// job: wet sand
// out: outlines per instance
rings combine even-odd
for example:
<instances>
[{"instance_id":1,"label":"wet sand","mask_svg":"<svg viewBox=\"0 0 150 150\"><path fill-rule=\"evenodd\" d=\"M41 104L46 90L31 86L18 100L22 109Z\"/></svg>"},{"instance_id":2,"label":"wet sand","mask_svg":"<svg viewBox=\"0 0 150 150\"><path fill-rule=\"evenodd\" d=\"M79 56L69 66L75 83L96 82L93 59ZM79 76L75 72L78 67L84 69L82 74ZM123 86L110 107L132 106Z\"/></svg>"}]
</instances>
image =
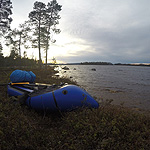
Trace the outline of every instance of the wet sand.
<instances>
[{"instance_id":1,"label":"wet sand","mask_svg":"<svg viewBox=\"0 0 150 150\"><path fill-rule=\"evenodd\" d=\"M113 101L110 103L117 105L121 105L132 108L137 109L150 110L150 102L149 95L145 95L145 97L142 93L142 96L140 93L136 92L137 93L124 91L117 89L108 88L102 89L104 88L100 88L98 89L94 89L90 90L90 88L88 91L91 95L97 98L99 102L110 100Z\"/></svg>"}]
</instances>

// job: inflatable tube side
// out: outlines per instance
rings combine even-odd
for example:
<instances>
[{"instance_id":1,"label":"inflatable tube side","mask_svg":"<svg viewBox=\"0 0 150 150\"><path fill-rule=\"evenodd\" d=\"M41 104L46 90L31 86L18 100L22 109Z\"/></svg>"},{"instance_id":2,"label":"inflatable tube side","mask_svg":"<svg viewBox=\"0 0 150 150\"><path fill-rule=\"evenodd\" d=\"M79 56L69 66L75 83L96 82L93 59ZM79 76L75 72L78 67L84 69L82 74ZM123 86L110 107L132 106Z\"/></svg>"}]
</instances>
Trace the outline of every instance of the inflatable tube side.
<instances>
[{"instance_id":1,"label":"inflatable tube side","mask_svg":"<svg viewBox=\"0 0 150 150\"><path fill-rule=\"evenodd\" d=\"M78 108L79 107L85 107L98 108L99 106L98 102L93 99L87 92L77 86L73 85L68 85L64 87L59 89L54 92L55 96L55 97L57 101L58 106L61 111L66 111Z\"/></svg>"},{"instance_id":2,"label":"inflatable tube side","mask_svg":"<svg viewBox=\"0 0 150 150\"><path fill-rule=\"evenodd\" d=\"M36 110L51 111L56 111L58 110L55 103L52 92L48 92L50 93L47 93L40 95L32 97L28 97L27 101L26 99L26 104L30 107Z\"/></svg>"},{"instance_id":3,"label":"inflatable tube side","mask_svg":"<svg viewBox=\"0 0 150 150\"><path fill-rule=\"evenodd\" d=\"M10 96L19 96L24 94L25 93L21 91L12 87L9 85L7 87L7 94Z\"/></svg>"}]
</instances>

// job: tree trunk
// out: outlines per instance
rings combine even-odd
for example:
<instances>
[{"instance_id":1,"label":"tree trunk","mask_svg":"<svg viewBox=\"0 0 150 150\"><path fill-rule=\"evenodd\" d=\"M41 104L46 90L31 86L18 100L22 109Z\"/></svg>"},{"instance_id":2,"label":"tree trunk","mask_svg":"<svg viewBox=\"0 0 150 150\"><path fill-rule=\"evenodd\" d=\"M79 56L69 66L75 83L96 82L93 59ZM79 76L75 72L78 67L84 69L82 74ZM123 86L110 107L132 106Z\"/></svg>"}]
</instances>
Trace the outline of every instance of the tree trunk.
<instances>
[{"instance_id":1,"label":"tree trunk","mask_svg":"<svg viewBox=\"0 0 150 150\"><path fill-rule=\"evenodd\" d=\"M46 70L47 68L47 60L48 54L48 50L49 44L48 46L49 41L48 36L50 29L50 25L49 25L47 34L46 43Z\"/></svg>"},{"instance_id":2,"label":"tree trunk","mask_svg":"<svg viewBox=\"0 0 150 150\"><path fill-rule=\"evenodd\" d=\"M19 55L21 59L21 35L20 33L19 42Z\"/></svg>"},{"instance_id":3,"label":"tree trunk","mask_svg":"<svg viewBox=\"0 0 150 150\"><path fill-rule=\"evenodd\" d=\"M39 28L38 26L39 30L38 28L39 33L37 34L39 34L38 38L38 42L39 56L39 67L41 68L42 63L41 58L41 52L40 41L41 35L40 37L41 30L41 26L40 28L41 23L39 19Z\"/></svg>"}]
</instances>

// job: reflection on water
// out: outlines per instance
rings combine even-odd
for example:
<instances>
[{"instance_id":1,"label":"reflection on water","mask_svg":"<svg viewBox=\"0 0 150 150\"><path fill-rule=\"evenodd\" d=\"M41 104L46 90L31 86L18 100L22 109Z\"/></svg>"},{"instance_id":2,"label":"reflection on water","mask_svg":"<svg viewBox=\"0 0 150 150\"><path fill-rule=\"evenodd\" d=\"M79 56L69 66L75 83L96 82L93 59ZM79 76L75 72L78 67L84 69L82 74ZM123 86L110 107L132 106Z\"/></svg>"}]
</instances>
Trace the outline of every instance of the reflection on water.
<instances>
[{"instance_id":1,"label":"reflection on water","mask_svg":"<svg viewBox=\"0 0 150 150\"><path fill-rule=\"evenodd\" d=\"M125 106L142 108L143 109L150 109L150 67L130 66L118 66L98 65L68 65L69 70L61 69L65 66L59 66L57 69L59 70L59 74L60 76L71 77L71 79L76 81L80 86L88 91L91 95L96 97L101 100L112 99L114 104L119 104L124 103Z\"/></svg>"}]
</instances>

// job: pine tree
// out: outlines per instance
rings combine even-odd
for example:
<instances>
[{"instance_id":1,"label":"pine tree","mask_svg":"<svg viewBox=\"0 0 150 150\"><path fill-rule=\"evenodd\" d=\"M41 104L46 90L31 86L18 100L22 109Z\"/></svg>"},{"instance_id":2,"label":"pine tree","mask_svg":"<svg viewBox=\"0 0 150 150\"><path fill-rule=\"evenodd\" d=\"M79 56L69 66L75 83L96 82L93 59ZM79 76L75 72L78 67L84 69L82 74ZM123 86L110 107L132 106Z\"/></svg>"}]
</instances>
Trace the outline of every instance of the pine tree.
<instances>
[{"instance_id":1,"label":"pine tree","mask_svg":"<svg viewBox=\"0 0 150 150\"><path fill-rule=\"evenodd\" d=\"M60 17L58 14L61 9L62 6L58 4L56 0L51 0L53 1L49 2L47 6L44 3L40 2L35 2L34 5L33 11L29 13L30 22L33 29L32 28L33 34L32 45L34 48L38 48L39 52L39 58L40 66L42 62L41 55L41 48L43 48L46 52L46 65L47 63L47 53L49 46L49 41L54 42L56 41L52 39L52 33L60 33L60 30L55 28L57 27L56 26L59 22Z\"/></svg>"},{"instance_id":2,"label":"pine tree","mask_svg":"<svg viewBox=\"0 0 150 150\"><path fill-rule=\"evenodd\" d=\"M58 4L56 0L52 0L52 1L48 3L46 13L47 11L46 23L46 27L45 25L46 31L46 41L45 43L46 47L45 45L46 59L46 67L47 65L47 60L48 54L49 42L52 41L50 42L54 43L57 41L53 39L52 36L55 32L56 34L60 33L60 29L58 29L57 30L56 25L59 24L60 15L58 15L59 11L61 11L61 8L62 6Z\"/></svg>"},{"instance_id":3,"label":"pine tree","mask_svg":"<svg viewBox=\"0 0 150 150\"><path fill-rule=\"evenodd\" d=\"M12 7L12 2L9 0L0 0L0 31L4 32L2 33L6 32L6 30L10 28L10 23L12 22L12 18L10 16L12 13L12 9L11 11Z\"/></svg>"},{"instance_id":4,"label":"pine tree","mask_svg":"<svg viewBox=\"0 0 150 150\"><path fill-rule=\"evenodd\" d=\"M27 24L27 22L23 23L25 24L20 24L18 30L16 27L14 30L10 30L6 36L5 37L6 41L6 45L9 46L11 46L14 50L15 48L15 51L19 54L17 55L21 57L21 47L23 44L26 49L30 47L27 45L26 46L26 42L30 39L30 36L28 34L30 30L30 29Z\"/></svg>"},{"instance_id":5,"label":"pine tree","mask_svg":"<svg viewBox=\"0 0 150 150\"><path fill-rule=\"evenodd\" d=\"M37 0L34 4L33 11L29 13L29 16L31 24L33 28L33 35L34 39L32 39L32 44L33 48L38 48L39 52L39 61L40 67L42 62L41 55L41 34L42 34L41 30L44 25L46 12L46 5L44 3L40 2L37 2Z\"/></svg>"}]
</instances>

